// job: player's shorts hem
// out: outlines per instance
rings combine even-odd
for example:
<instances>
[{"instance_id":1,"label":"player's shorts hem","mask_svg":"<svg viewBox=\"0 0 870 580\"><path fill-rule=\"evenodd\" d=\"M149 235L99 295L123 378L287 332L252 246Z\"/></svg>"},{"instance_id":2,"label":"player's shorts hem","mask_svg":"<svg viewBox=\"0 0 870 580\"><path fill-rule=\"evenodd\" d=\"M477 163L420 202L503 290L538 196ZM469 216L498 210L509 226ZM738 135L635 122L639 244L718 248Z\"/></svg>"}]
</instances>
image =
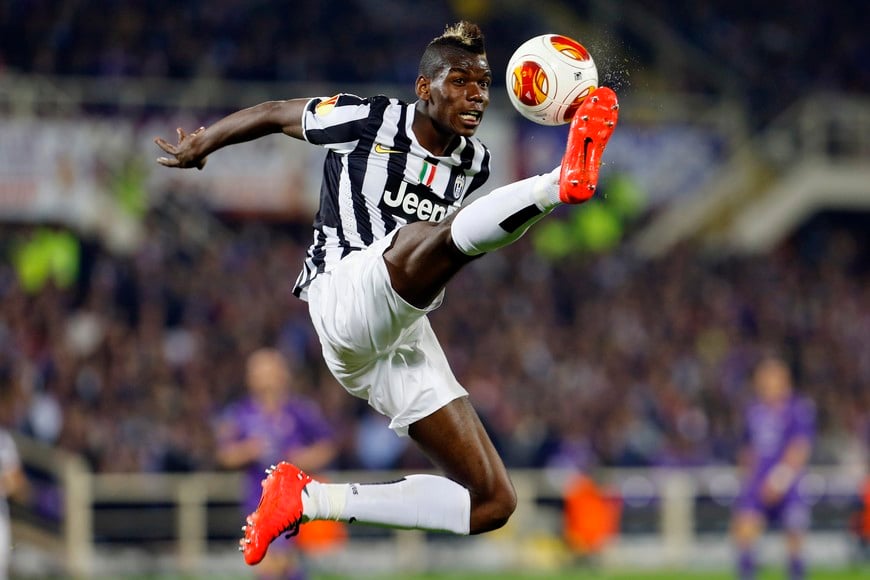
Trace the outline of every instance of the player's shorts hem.
<instances>
[{"instance_id":1,"label":"player's shorts hem","mask_svg":"<svg viewBox=\"0 0 870 580\"><path fill-rule=\"evenodd\" d=\"M410 415L400 415L390 421L389 428L401 437L408 437L410 426L442 409L455 400L469 396L468 392L463 389L452 391L439 402L433 404L431 409L423 409Z\"/></svg>"}]
</instances>

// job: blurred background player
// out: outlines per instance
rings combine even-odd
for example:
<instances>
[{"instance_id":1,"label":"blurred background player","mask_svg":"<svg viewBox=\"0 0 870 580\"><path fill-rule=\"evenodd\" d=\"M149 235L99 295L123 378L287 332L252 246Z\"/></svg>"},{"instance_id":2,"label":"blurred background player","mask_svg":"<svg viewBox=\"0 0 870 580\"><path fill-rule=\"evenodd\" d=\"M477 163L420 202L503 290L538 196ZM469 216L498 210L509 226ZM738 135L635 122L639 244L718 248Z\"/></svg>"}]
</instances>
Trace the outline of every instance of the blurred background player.
<instances>
[{"instance_id":1,"label":"blurred background player","mask_svg":"<svg viewBox=\"0 0 870 580\"><path fill-rule=\"evenodd\" d=\"M337 454L331 429L315 403L295 392L300 379L292 373L284 356L277 349L265 348L256 351L248 357L246 368L247 397L229 406L221 415L217 423L217 462L226 469L245 469L244 514L250 513L256 509L261 493L261 481L264 470L271 464L286 460L314 473L327 466ZM259 578L304 578L305 574L297 551L292 544L278 541L257 569Z\"/></svg>"},{"instance_id":2,"label":"blurred background player","mask_svg":"<svg viewBox=\"0 0 870 580\"><path fill-rule=\"evenodd\" d=\"M0 580L5 580L8 576L12 544L9 513L7 498L12 497L23 497L26 489L26 481L15 443L10 434L0 426Z\"/></svg>"},{"instance_id":3,"label":"blurred background player","mask_svg":"<svg viewBox=\"0 0 870 580\"><path fill-rule=\"evenodd\" d=\"M741 580L755 579L757 566L754 546L768 523L778 523L785 532L788 557L788 572L790 580L799 580L805 577L805 565L802 555L803 536L810 524L810 507L800 493L799 484L811 454L815 420L815 408L811 402L796 395L793 391L791 371L785 361L775 356L766 356L758 364L752 377L757 400L747 408L744 418L745 439L738 461L744 477L743 488L735 508L733 533L738 553L738 573Z\"/></svg>"}]
</instances>

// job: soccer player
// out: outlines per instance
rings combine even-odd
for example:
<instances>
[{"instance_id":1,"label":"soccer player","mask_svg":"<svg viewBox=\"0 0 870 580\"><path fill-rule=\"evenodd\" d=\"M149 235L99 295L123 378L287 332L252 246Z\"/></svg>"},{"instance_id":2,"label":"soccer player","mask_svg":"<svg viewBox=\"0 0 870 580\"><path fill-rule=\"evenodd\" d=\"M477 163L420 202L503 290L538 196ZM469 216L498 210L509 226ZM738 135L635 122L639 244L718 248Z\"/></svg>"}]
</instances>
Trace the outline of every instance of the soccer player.
<instances>
[{"instance_id":1,"label":"soccer player","mask_svg":"<svg viewBox=\"0 0 870 580\"><path fill-rule=\"evenodd\" d=\"M440 305L447 282L469 262L518 239L532 225L562 203L582 203L595 194L601 155L617 121L617 98L611 89L600 88L583 102L569 128L567 147L560 168L501 187L463 207L463 199L483 185L489 174L490 151L474 136L488 105L492 76L481 31L476 24L461 21L430 42L422 54L415 86L417 101L408 104L385 96L362 98L350 94L264 103L232 114L189 135L179 128L177 145L158 138L155 142L168 155L157 160L167 167L203 168L208 154L222 147L279 132L326 148L320 206L314 222L314 239L293 292L307 302L327 365L342 386L391 419L390 428L400 435L409 435L445 476L417 474L384 484L322 484L287 462L279 464L264 481L260 506L248 519L241 545L249 565L260 561L274 538L308 520L324 519L465 534L483 533L503 526L515 509L516 495L506 469L459 382L455 379L426 316Z\"/></svg>"},{"instance_id":2,"label":"soccer player","mask_svg":"<svg viewBox=\"0 0 870 580\"><path fill-rule=\"evenodd\" d=\"M332 439L332 430L315 403L293 393L292 374L283 355L275 349L262 348L248 356L246 367L246 380L249 396L229 406L221 415L216 423L218 464L229 469L246 469L244 513L254 512L258 504L261 491L260 483L264 470L280 458L313 472L325 468L335 456L337 449ZM292 547L288 545L279 550L272 549L259 568L259 578L304 578L304 572Z\"/></svg>"},{"instance_id":3,"label":"soccer player","mask_svg":"<svg viewBox=\"0 0 870 580\"><path fill-rule=\"evenodd\" d=\"M810 455L814 429L815 413L812 403L793 394L791 370L782 359L768 356L761 360L754 372L753 379L757 399L747 410L745 416L745 442L738 461L744 476L743 488L735 506L732 532L738 551L738 575L743 580L755 578L756 568L753 547L768 522L777 521L786 533L789 562L789 577L793 580L805 578L805 567L801 552L803 535L810 523L810 508L800 493L799 484Z\"/></svg>"}]
</instances>

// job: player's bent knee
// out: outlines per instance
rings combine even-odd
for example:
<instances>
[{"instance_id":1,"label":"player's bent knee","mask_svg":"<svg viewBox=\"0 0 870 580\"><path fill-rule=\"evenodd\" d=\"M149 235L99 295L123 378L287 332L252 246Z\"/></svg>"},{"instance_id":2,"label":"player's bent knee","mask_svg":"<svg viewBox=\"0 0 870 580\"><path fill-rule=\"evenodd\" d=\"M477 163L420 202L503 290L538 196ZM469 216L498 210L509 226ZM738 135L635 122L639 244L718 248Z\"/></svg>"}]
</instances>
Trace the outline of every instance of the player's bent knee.
<instances>
[{"instance_id":1,"label":"player's bent knee","mask_svg":"<svg viewBox=\"0 0 870 580\"><path fill-rule=\"evenodd\" d=\"M517 506L517 498L513 488L509 488L498 498L493 519L494 529L500 528L506 524L515 511Z\"/></svg>"},{"instance_id":2,"label":"player's bent knee","mask_svg":"<svg viewBox=\"0 0 870 580\"><path fill-rule=\"evenodd\" d=\"M516 493L511 486L501 488L484 501L475 506L475 512L472 516L472 534L488 532L501 528L507 523L516 509L517 503Z\"/></svg>"},{"instance_id":3,"label":"player's bent knee","mask_svg":"<svg viewBox=\"0 0 870 580\"><path fill-rule=\"evenodd\" d=\"M755 516L743 513L737 516L732 527L732 536L734 541L741 546L748 546L755 542L761 532L761 525Z\"/></svg>"}]
</instances>

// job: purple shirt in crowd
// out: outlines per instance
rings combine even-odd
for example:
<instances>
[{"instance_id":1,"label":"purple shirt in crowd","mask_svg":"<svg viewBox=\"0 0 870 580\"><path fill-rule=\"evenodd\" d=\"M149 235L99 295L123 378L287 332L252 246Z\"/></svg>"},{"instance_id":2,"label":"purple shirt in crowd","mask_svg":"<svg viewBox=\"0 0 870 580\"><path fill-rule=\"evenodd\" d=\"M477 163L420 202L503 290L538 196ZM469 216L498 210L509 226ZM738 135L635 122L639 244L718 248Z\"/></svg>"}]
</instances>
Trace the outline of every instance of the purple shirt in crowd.
<instances>
[{"instance_id":1,"label":"purple shirt in crowd","mask_svg":"<svg viewBox=\"0 0 870 580\"><path fill-rule=\"evenodd\" d=\"M753 403L746 411L745 420L744 445L750 452L752 459L747 472L747 491L755 496L760 490L761 486L771 469L783 459L789 445L796 440L803 438L811 441L814 435L815 425L815 406L808 400L793 396L782 404L776 405L760 402ZM792 495L800 478L798 476L787 494Z\"/></svg>"},{"instance_id":2,"label":"purple shirt in crowd","mask_svg":"<svg viewBox=\"0 0 870 580\"><path fill-rule=\"evenodd\" d=\"M252 438L259 438L265 442L265 450L259 460L246 466L246 473L244 506L247 514L254 511L258 504L261 493L260 483L265 476L265 469L285 459L295 450L333 438L332 428L326 421L316 404L303 398L292 398L276 413L268 414L257 402L250 398L246 398L228 407L219 418L219 432L221 439L218 444L223 445Z\"/></svg>"}]
</instances>

